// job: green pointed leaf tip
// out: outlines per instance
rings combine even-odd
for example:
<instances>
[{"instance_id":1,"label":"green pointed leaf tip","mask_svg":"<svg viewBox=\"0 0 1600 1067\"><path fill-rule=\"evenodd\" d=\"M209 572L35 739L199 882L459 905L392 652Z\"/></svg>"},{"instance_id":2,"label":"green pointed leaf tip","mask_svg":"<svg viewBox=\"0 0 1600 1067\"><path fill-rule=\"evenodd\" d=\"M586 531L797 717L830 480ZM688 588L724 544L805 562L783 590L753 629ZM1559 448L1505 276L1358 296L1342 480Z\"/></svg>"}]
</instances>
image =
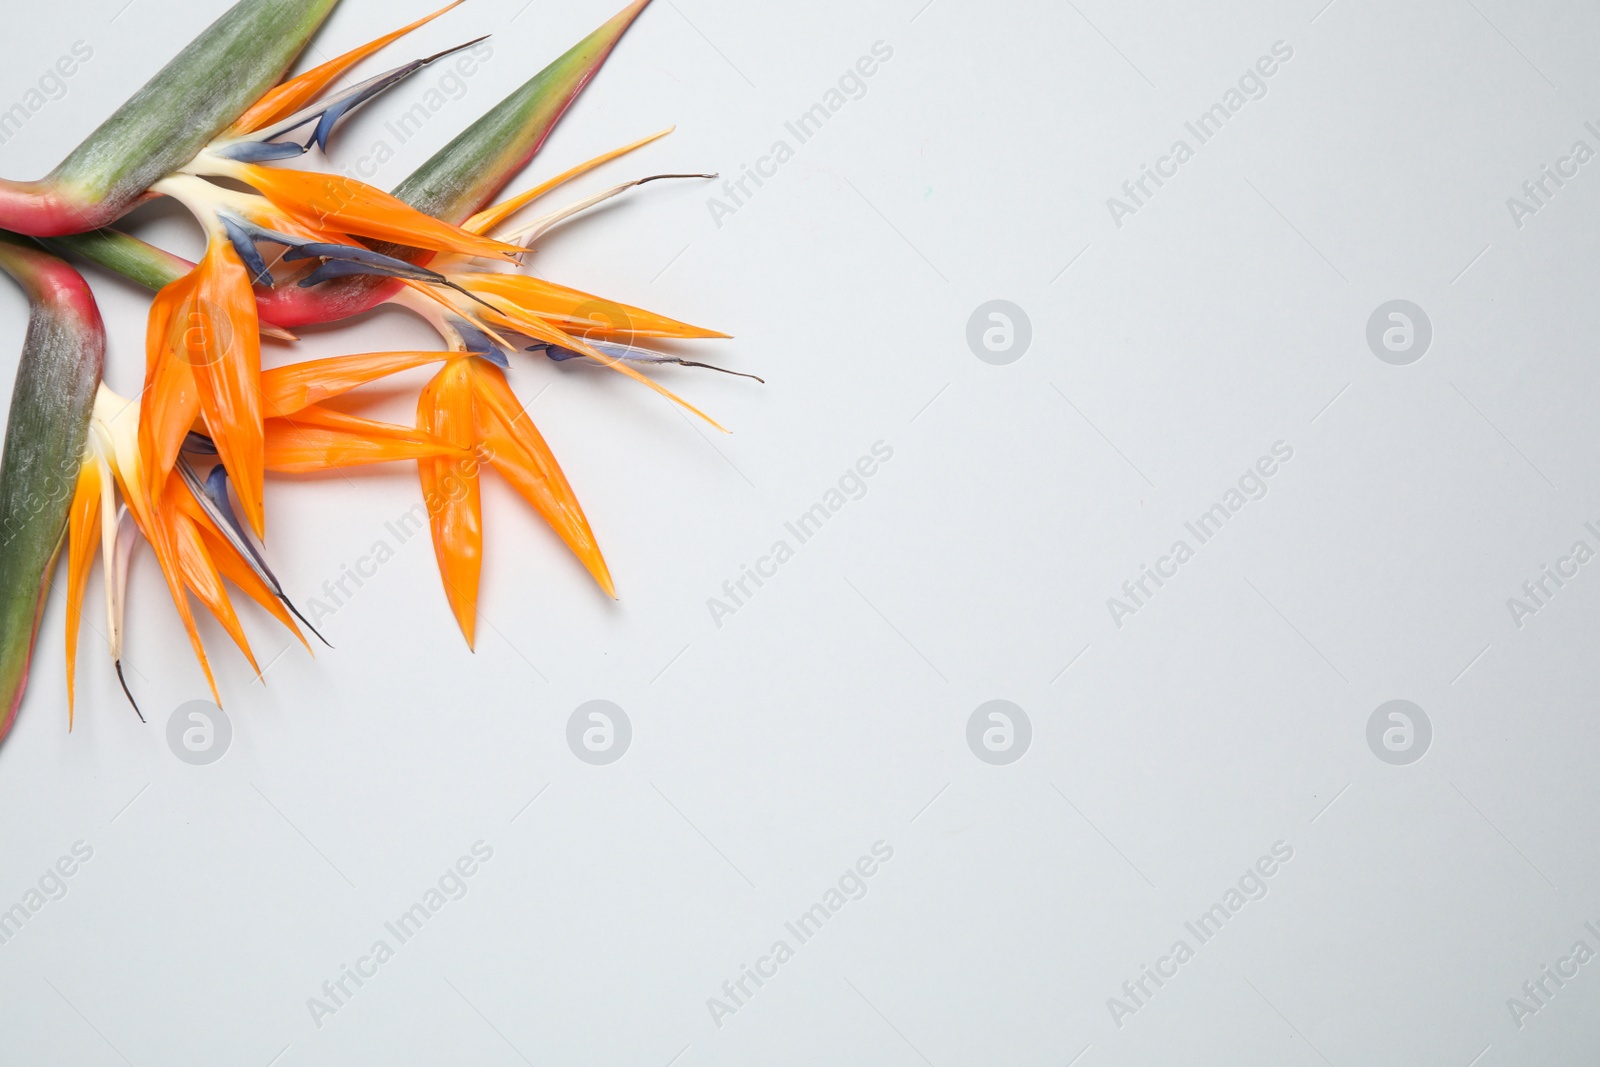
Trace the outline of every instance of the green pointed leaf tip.
<instances>
[{"instance_id":1,"label":"green pointed leaf tip","mask_svg":"<svg viewBox=\"0 0 1600 1067\"><path fill-rule=\"evenodd\" d=\"M549 65L449 143L394 190L396 196L424 212L457 225L489 204L499 191L532 159L566 109L600 68L615 45L650 0L637 0Z\"/></svg>"},{"instance_id":2,"label":"green pointed leaf tip","mask_svg":"<svg viewBox=\"0 0 1600 1067\"><path fill-rule=\"evenodd\" d=\"M151 184L189 161L202 148L280 80L339 0L240 0L197 37L69 155L44 182L84 214L81 224L63 232L75 232L112 221L133 205Z\"/></svg>"},{"instance_id":3,"label":"green pointed leaf tip","mask_svg":"<svg viewBox=\"0 0 1600 1067\"><path fill-rule=\"evenodd\" d=\"M105 336L99 311L84 279L64 262L9 235L0 234L0 267L18 281L30 301L30 317L14 388L0 463L0 740L9 731L21 701L50 573L61 542L85 446L90 416L103 365Z\"/></svg>"}]
</instances>

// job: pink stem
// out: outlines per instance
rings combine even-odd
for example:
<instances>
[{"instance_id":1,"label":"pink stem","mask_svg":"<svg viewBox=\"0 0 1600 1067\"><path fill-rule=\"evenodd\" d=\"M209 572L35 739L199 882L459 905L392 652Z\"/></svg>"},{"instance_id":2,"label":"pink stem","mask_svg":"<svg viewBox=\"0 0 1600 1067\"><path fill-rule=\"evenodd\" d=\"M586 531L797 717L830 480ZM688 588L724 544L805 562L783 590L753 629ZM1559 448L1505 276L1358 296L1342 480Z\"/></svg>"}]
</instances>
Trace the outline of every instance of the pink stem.
<instances>
[{"instance_id":1,"label":"pink stem","mask_svg":"<svg viewBox=\"0 0 1600 1067\"><path fill-rule=\"evenodd\" d=\"M109 213L92 205L76 202L48 179L31 182L16 182L0 178L0 228L29 236L48 237L81 233L110 223L113 219Z\"/></svg>"}]
</instances>

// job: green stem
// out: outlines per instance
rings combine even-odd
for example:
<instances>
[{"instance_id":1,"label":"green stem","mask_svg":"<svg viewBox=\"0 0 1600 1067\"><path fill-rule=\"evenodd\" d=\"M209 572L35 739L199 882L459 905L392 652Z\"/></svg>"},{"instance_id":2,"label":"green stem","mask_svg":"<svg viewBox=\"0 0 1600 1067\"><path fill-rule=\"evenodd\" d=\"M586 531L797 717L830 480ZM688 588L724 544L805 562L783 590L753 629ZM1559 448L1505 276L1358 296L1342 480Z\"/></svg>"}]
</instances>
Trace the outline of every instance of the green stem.
<instances>
[{"instance_id":1,"label":"green stem","mask_svg":"<svg viewBox=\"0 0 1600 1067\"><path fill-rule=\"evenodd\" d=\"M106 227L84 233L43 239L41 243L52 251L80 256L156 292L193 269L194 263L115 228Z\"/></svg>"}]
</instances>

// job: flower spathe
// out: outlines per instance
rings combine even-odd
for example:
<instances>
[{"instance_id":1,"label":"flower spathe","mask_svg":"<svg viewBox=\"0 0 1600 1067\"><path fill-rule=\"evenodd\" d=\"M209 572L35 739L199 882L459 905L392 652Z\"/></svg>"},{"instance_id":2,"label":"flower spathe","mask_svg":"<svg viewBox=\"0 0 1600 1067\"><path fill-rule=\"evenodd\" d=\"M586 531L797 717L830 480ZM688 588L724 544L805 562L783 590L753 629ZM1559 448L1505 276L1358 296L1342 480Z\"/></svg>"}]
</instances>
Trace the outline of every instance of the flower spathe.
<instances>
[{"instance_id":1,"label":"flower spathe","mask_svg":"<svg viewBox=\"0 0 1600 1067\"><path fill-rule=\"evenodd\" d=\"M16 375L0 464L0 739L9 731L25 693L39 624L51 582L51 574L68 520L69 504L101 373L106 342L103 323L88 284L72 267L21 239L0 233L0 268L20 285L29 300L29 322Z\"/></svg>"}]
</instances>

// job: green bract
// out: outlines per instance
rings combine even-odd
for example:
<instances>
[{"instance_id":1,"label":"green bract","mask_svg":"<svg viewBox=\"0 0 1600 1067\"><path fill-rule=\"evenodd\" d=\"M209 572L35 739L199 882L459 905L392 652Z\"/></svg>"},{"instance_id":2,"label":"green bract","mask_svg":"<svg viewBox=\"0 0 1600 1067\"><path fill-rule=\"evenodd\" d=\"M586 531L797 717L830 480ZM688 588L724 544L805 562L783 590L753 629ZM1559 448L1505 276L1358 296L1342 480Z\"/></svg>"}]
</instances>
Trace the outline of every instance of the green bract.
<instances>
[{"instance_id":1,"label":"green bract","mask_svg":"<svg viewBox=\"0 0 1600 1067\"><path fill-rule=\"evenodd\" d=\"M84 278L64 262L9 234L0 234L0 268L15 278L29 297L30 317L10 408L0 466L0 739L9 731L22 697L51 567L61 544L85 446L90 414L102 372L105 337L100 315Z\"/></svg>"},{"instance_id":2,"label":"green bract","mask_svg":"<svg viewBox=\"0 0 1600 1067\"><path fill-rule=\"evenodd\" d=\"M78 233L108 224L130 209L154 182L182 166L281 79L338 0L239 0L99 127L46 178L32 183L0 181L0 224L19 232L42 236Z\"/></svg>"},{"instance_id":3,"label":"green bract","mask_svg":"<svg viewBox=\"0 0 1600 1067\"><path fill-rule=\"evenodd\" d=\"M596 73L626 29L650 0L636 0L502 101L433 156L393 191L395 195L426 213L458 225L483 208L536 153L563 113Z\"/></svg>"}]
</instances>

